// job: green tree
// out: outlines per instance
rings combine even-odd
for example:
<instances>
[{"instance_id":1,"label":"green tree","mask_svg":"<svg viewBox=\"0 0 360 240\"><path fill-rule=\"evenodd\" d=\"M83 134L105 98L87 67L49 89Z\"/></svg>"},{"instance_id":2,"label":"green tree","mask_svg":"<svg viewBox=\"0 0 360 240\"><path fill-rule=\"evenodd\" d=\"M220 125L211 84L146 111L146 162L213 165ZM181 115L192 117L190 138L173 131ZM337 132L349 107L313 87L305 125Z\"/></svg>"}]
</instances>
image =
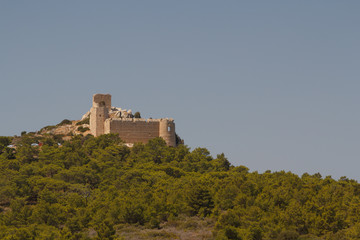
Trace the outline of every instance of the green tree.
<instances>
[{"instance_id":1,"label":"green tree","mask_svg":"<svg viewBox=\"0 0 360 240\"><path fill-rule=\"evenodd\" d=\"M209 190L205 187L204 186L199 184L199 185L192 186L187 194L187 203L190 209L190 213L193 215L199 215L205 217L211 214L212 210L214 207L214 203L211 195Z\"/></svg>"},{"instance_id":2,"label":"green tree","mask_svg":"<svg viewBox=\"0 0 360 240\"><path fill-rule=\"evenodd\" d=\"M0 154L3 150L3 149L7 147L7 146L11 144L11 138L9 137L1 137L0 135Z\"/></svg>"},{"instance_id":3,"label":"green tree","mask_svg":"<svg viewBox=\"0 0 360 240\"><path fill-rule=\"evenodd\" d=\"M114 239L116 231L115 230L113 227L113 225L108 221L106 220L102 222L97 226L95 228L96 232L97 230L97 234L98 234L96 239L103 240L110 240Z\"/></svg>"}]
</instances>

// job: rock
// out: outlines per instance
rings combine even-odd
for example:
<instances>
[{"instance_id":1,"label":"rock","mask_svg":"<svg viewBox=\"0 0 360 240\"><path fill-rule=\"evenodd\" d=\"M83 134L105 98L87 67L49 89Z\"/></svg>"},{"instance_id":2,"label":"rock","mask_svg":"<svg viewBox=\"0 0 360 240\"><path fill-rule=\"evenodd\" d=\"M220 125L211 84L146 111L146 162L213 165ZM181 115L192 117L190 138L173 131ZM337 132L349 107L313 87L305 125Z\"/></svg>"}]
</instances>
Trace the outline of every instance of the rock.
<instances>
[{"instance_id":1,"label":"rock","mask_svg":"<svg viewBox=\"0 0 360 240\"><path fill-rule=\"evenodd\" d=\"M90 111L87 112L87 113L82 116L81 120L83 120L89 117L90 115Z\"/></svg>"},{"instance_id":2,"label":"rock","mask_svg":"<svg viewBox=\"0 0 360 240\"><path fill-rule=\"evenodd\" d=\"M118 118L121 118L121 112L119 111L117 112L115 112L114 116Z\"/></svg>"}]
</instances>

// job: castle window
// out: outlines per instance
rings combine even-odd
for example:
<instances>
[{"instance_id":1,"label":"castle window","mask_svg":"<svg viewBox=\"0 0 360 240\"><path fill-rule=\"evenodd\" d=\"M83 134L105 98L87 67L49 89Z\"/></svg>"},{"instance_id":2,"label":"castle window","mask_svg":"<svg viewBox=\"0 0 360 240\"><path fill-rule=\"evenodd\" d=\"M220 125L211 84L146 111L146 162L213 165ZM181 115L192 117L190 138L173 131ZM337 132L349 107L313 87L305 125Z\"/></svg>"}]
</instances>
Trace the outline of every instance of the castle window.
<instances>
[{"instance_id":1,"label":"castle window","mask_svg":"<svg viewBox=\"0 0 360 240\"><path fill-rule=\"evenodd\" d=\"M171 130L171 127L169 125L168 127L168 132L172 131Z\"/></svg>"}]
</instances>

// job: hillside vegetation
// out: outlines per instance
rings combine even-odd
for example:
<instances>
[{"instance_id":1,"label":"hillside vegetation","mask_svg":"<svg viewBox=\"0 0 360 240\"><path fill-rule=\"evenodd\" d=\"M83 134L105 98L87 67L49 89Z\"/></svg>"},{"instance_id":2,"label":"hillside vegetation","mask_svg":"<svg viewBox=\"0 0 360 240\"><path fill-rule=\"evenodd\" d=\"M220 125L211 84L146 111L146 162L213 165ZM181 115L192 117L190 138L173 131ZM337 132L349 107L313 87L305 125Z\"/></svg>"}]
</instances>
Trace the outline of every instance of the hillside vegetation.
<instances>
[{"instance_id":1,"label":"hillside vegetation","mask_svg":"<svg viewBox=\"0 0 360 240\"><path fill-rule=\"evenodd\" d=\"M222 153L213 158L206 148L197 148L191 151L187 146L167 147L164 141L159 137L146 144L136 144L131 148L124 146L119 138L113 134L105 135L95 138L91 136L76 136L60 145L51 138L43 139L43 146L30 146L34 141L31 136L25 134L18 140L16 149L6 147L13 139L0 137L0 239L7 239L249 239L253 240L266 239L292 240L301 239L360 239L360 185L355 181L344 177L337 181L329 177L324 178L319 174L298 176L290 172L266 172L262 174L251 172L244 166L233 167Z\"/></svg>"}]
</instances>

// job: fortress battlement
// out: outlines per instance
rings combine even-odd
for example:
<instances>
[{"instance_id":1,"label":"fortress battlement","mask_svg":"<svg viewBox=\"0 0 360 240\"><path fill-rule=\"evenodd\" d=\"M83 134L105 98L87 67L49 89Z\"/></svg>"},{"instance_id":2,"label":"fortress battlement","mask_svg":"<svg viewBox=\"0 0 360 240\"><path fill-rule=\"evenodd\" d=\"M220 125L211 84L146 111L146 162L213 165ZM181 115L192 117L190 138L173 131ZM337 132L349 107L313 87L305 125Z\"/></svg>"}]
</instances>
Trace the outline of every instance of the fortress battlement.
<instances>
[{"instance_id":1,"label":"fortress battlement","mask_svg":"<svg viewBox=\"0 0 360 240\"><path fill-rule=\"evenodd\" d=\"M156 119L148 118L150 119L140 118L109 118L105 120L115 121L132 122L156 122L165 121L174 122L174 119L170 118L171 119L167 118Z\"/></svg>"},{"instance_id":2,"label":"fortress battlement","mask_svg":"<svg viewBox=\"0 0 360 240\"><path fill-rule=\"evenodd\" d=\"M170 118L153 119L137 118L134 117L131 110L127 111L120 108L111 107L111 94L93 94L93 100L92 107L90 111L90 131L95 136L111 133L115 133L119 134L120 138L127 143L133 143L140 142L145 143L154 138L158 137L162 137L169 146L176 146L176 136L174 119Z\"/></svg>"}]
</instances>

